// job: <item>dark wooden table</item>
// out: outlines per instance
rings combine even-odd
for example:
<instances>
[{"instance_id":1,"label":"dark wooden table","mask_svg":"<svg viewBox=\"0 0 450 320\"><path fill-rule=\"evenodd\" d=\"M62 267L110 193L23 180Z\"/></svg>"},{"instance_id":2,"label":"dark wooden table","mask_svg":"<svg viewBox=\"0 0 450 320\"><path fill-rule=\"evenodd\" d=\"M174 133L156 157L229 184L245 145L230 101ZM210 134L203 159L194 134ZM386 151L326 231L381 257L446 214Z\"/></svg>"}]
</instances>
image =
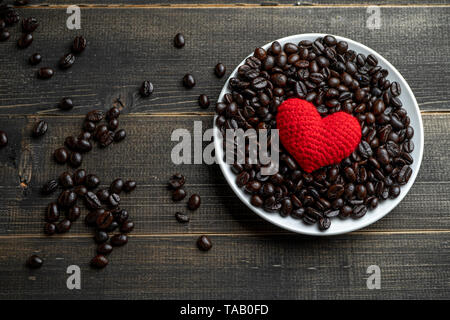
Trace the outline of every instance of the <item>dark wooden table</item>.
<instances>
[{"instance_id":1,"label":"dark wooden table","mask_svg":"<svg viewBox=\"0 0 450 320\"><path fill-rule=\"evenodd\" d=\"M15 46L21 30L14 26L11 41L0 43L0 129L7 131L11 143L0 151L0 298L5 299L101 299L105 298L146 299L180 298L289 299L317 298L338 299L411 298L415 299L450 298L450 89L450 5L443 0L385 0L360 2L341 0L338 4L323 0L294 5L294 0L277 3L240 0L219 4L211 0L200 0L197 4L181 5L179 1L109 0L83 1L81 30L67 30L66 25L68 0L33 1L34 5L20 10L23 16L36 16L41 23L31 47L20 51ZM341 236L322 238L305 237L286 232L260 219L243 205L228 186L217 166L197 165L172 165L170 152L175 143L169 139L174 128L192 129L194 120L202 120L204 129L212 126L213 108L204 111L197 106L198 94L205 93L215 101L224 82L213 75L212 68L219 60L230 70L257 46L287 35L309 32L320 32L341 35L361 42L378 51L400 71L409 83L420 105L425 129L425 153L420 173L410 192L396 209L380 221L362 230ZM112 252L110 265L105 270L92 270L88 264L95 251L91 232L79 220L68 234L49 238L42 234L44 208L53 197L41 197L38 190L44 182L59 175L64 169L51 160L53 150L62 144L64 137L77 132L85 113L94 108L107 109L120 103L124 105L121 126L129 132L126 140L105 150L95 150L85 157L83 167L98 174L105 186L117 176L136 179L140 187L132 194L123 198L122 206L128 209L137 225L128 245ZM41 65L55 66L60 56L67 52L71 41L79 33L89 39L89 47L72 68L47 81L35 79L36 68L27 65L27 57L38 51L45 57ZM187 226L175 222L174 212L185 210L185 203L174 205L165 186L168 176L178 170L187 176L187 191L201 194L203 203ZM380 3L382 24L379 30L366 29L367 6ZM66 267L77 264L81 268L82 290L68 290ZM369 290L366 285L367 269L371 264L381 267L381 290ZM46 120L50 127L46 137L37 140L30 137L31 126L38 119ZM150 99L141 99L136 91L143 79L151 79L156 91ZM23 265L32 252L46 258L43 268L31 272ZM209 234L215 247L205 254L196 248L195 242L199 234ZM67 113L56 108L57 101L66 96L73 97L76 107ZM197 79L197 87L188 91L181 86L181 77L191 71ZM175 49L171 43L176 32L183 32L188 40L184 49Z\"/></svg>"}]
</instances>

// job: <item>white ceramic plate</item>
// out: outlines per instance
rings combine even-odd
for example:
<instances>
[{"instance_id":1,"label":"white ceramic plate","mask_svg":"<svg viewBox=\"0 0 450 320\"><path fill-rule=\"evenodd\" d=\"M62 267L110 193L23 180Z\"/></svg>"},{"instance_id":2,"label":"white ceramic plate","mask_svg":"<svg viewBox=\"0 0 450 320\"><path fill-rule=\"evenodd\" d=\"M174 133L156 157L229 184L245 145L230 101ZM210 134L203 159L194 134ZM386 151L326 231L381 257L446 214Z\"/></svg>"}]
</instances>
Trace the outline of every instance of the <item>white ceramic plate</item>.
<instances>
[{"instance_id":1,"label":"white ceramic plate","mask_svg":"<svg viewBox=\"0 0 450 320\"><path fill-rule=\"evenodd\" d=\"M390 199L380 202L377 208L373 210L369 210L366 215L359 219L348 219L342 220L338 218L333 218L329 229L325 231L320 231L317 225L306 225L300 220L289 217L283 217L276 213L269 213L260 208L254 207L250 202L250 196L237 186L235 182L236 176L231 170L229 166L223 160L222 137L214 121L214 129L215 149L217 160L227 181L240 200L244 202L249 208L261 217L270 222L280 227L293 232L310 235L325 236L341 234L357 230L365 227L379 220L387 214L398 205L409 191L415 180L419 170L422 159L424 144L424 139L423 126L420 111L414 95L406 81L396 69L385 59L379 54L373 50L355 41L343 37L335 36L338 41L347 41L350 50L351 49L366 56L370 54L374 55L379 61L379 65L389 71L388 79L392 82L396 81L401 85L402 92L399 97L410 118L410 124L414 129L413 141L415 146L414 150L411 154L414 160L411 166L413 172L408 183L401 187L401 195L395 199ZM276 40L282 45L289 42L297 44L302 40L310 40L314 41L317 37L323 37L327 34L310 33L291 36ZM230 78L236 76L238 67L244 64L246 57L236 68L230 76L224 86L219 97L218 101L222 101L225 94L229 92L228 83ZM270 46L272 42L262 46L267 50Z\"/></svg>"}]
</instances>

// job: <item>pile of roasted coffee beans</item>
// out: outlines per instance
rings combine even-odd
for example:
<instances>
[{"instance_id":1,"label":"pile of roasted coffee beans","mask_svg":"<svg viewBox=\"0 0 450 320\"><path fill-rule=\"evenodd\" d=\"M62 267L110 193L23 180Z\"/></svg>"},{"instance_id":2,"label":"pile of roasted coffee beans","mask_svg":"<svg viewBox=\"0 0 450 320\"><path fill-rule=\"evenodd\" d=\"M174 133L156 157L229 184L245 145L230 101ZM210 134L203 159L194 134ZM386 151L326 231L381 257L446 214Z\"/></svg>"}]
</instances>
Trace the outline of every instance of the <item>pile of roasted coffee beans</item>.
<instances>
[{"instance_id":1,"label":"pile of roasted coffee beans","mask_svg":"<svg viewBox=\"0 0 450 320\"><path fill-rule=\"evenodd\" d=\"M186 181L185 176L179 173L174 173L176 174L172 175L168 182L168 187L172 194L172 201L178 202L184 199L187 194L184 187ZM192 194L189 199L187 204L187 208L191 211L195 211L200 207L201 203L201 197L197 194ZM197 245L200 250L204 251L208 251L212 246L210 239L207 236L203 235L197 240ZM190 219L189 215L181 212L176 212L175 215L176 220L180 223L189 223Z\"/></svg>"},{"instance_id":2,"label":"pile of roasted coffee beans","mask_svg":"<svg viewBox=\"0 0 450 320\"><path fill-rule=\"evenodd\" d=\"M96 141L100 147L106 147L113 143L122 141L126 136L126 131L122 129L117 130L119 125L118 119L120 115L120 110L116 107L112 107L106 114L100 110L93 110L88 112L84 121L81 132L78 136L67 136L64 141L65 147L61 147L55 150L53 156L56 162L60 164L68 163L71 167L76 168L81 167L83 156L81 155L92 150L93 145L92 141ZM100 122L104 119L104 123Z\"/></svg>"},{"instance_id":3,"label":"pile of roasted coffee beans","mask_svg":"<svg viewBox=\"0 0 450 320\"><path fill-rule=\"evenodd\" d=\"M275 41L267 50L258 47L239 69L236 77L229 79L230 92L216 106L216 123L224 135L226 129L275 129L277 109L284 100L293 97L311 101L323 117L342 110L358 118L362 131L362 140L354 152L339 164L327 166L310 173L305 173L281 145L280 152L280 168L277 174L270 176L261 175L261 164L233 164L232 169L236 175L236 184L250 195L252 204L269 212L277 212L281 215L300 219L307 224L317 224L322 231L330 228L331 218L338 217L342 219L363 217L370 209L375 209L380 201L399 197L401 186L407 183L411 176L413 159L410 154L414 148L412 139L414 131L410 124L410 119L399 98L401 91L399 83L388 80L388 71L378 64L377 58L372 55L366 56L349 49L347 43L330 35L311 41L305 40L298 43L287 43L283 46ZM248 160L248 147L246 156Z\"/></svg>"}]
</instances>

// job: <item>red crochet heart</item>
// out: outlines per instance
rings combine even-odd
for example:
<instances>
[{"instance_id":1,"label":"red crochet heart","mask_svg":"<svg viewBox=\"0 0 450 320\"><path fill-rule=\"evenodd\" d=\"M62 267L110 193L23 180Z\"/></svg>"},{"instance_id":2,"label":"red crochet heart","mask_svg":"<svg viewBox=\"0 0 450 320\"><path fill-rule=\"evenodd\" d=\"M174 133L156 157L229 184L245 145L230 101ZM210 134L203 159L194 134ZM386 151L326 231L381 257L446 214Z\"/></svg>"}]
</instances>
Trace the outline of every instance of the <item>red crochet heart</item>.
<instances>
[{"instance_id":1,"label":"red crochet heart","mask_svg":"<svg viewBox=\"0 0 450 320\"><path fill-rule=\"evenodd\" d=\"M277 125L281 142L286 149L297 161L304 171L311 172L324 166L337 163L351 154L360 142L361 136L361 128L357 119L349 114L344 112L337 112L324 118L322 118L313 104L305 100L294 98L285 101L279 106L277 116Z\"/></svg>"}]
</instances>

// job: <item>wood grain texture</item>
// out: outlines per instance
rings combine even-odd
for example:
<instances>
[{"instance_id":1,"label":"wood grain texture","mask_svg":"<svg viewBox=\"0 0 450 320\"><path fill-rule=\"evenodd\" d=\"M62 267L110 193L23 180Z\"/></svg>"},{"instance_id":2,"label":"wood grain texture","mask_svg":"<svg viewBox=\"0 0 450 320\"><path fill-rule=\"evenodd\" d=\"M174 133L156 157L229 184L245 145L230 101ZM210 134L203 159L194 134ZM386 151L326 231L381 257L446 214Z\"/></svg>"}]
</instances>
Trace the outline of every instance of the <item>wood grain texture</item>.
<instances>
[{"instance_id":1,"label":"wood grain texture","mask_svg":"<svg viewBox=\"0 0 450 320\"><path fill-rule=\"evenodd\" d=\"M71 112L80 114L95 106L111 106L119 97L135 113L175 112L198 112L197 100L200 93L206 93L214 101L221 89L225 79L217 79L212 72L214 65L220 61L228 67L228 74L249 53L256 47L278 38L297 33L319 32L339 34L361 42L380 52L404 75L416 96L422 110L449 110L450 94L446 84L450 82L450 49L448 31L450 7L411 8L407 7L391 8L382 11L383 25L382 30L370 30L365 27L367 16L365 8L266 8L258 9L256 16L252 10L235 8L203 9L111 9L102 8L82 10L82 31L68 31L64 20L68 17L64 9L22 9L24 16L35 16L43 23L35 34L35 39L31 47L25 50L18 50L14 41L20 34L17 26L10 42L0 43L0 72L7 76L0 78L0 114L61 114L55 106L63 96L72 96L77 107ZM56 76L46 82L35 78L37 67L30 67L26 61L32 53L38 51L45 57L41 65L56 66L59 59L67 51L74 36L81 33L90 41L87 51L77 58L76 64L67 71L57 70ZM136 91L145 78L154 82L155 94L149 99L141 99ZM197 86L191 90L184 89L181 84L182 76L189 72L193 73L197 80ZM173 36L181 31L186 35L187 43L182 50L172 47Z\"/></svg>"}]
</instances>

